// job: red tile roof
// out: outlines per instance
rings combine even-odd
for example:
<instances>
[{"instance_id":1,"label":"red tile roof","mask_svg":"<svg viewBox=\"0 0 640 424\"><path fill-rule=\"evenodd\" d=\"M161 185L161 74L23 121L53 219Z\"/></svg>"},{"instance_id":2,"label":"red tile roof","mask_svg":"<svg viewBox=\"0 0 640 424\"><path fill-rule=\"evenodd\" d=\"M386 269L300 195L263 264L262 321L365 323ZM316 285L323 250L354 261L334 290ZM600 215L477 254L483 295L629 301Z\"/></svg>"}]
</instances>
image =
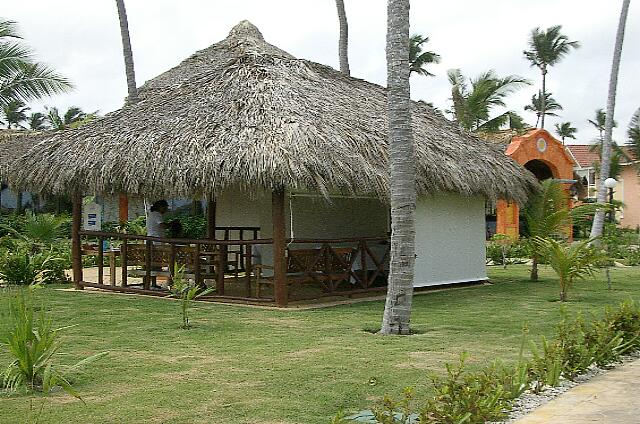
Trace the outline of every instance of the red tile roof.
<instances>
[{"instance_id":1,"label":"red tile roof","mask_svg":"<svg viewBox=\"0 0 640 424\"><path fill-rule=\"evenodd\" d=\"M583 168L592 167L594 162L599 162L600 160L597 149L592 150L594 144L573 144L571 145L566 145L567 148L573 156L578 164ZM631 148L627 146L621 146L623 153L627 156L627 160L623 159L622 164L628 164L633 160L634 154Z\"/></svg>"},{"instance_id":2,"label":"red tile roof","mask_svg":"<svg viewBox=\"0 0 640 424\"><path fill-rule=\"evenodd\" d=\"M583 168L592 167L594 162L599 162L599 158L597 150L590 151L594 145L588 144L581 145L577 144L573 144L571 145L566 145L566 147L570 152L573 156L577 163Z\"/></svg>"}]
</instances>

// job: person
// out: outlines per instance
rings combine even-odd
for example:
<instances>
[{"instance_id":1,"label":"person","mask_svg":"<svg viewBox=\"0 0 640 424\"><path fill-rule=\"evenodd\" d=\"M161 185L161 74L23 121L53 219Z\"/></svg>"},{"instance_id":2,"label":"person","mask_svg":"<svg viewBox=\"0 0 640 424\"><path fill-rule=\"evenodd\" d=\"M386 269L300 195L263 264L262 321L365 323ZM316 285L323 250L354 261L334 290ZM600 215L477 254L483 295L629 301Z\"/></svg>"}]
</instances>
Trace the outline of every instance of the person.
<instances>
[{"instance_id":1,"label":"person","mask_svg":"<svg viewBox=\"0 0 640 424\"><path fill-rule=\"evenodd\" d=\"M164 222L164 216L167 212L169 208L168 201L164 200L159 200L153 203L148 214L146 226L147 228L147 236L154 237L164 237L166 229L170 228L170 224Z\"/></svg>"}]
</instances>

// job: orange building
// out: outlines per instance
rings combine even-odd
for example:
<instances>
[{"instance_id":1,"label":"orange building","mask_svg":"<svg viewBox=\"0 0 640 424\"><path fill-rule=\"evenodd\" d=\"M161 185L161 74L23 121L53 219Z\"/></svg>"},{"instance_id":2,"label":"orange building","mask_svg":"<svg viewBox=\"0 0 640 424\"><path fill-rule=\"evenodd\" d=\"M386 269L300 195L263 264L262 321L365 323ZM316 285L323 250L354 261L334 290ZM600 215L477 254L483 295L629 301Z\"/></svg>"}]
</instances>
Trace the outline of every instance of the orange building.
<instances>
[{"instance_id":1,"label":"orange building","mask_svg":"<svg viewBox=\"0 0 640 424\"><path fill-rule=\"evenodd\" d=\"M558 180L566 185L568 197L570 188L573 183L573 169L576 164L571 154L567 152L561 141L557 140L547 131L543 129L534 129L523 135L513 137L504 152L534 174L540 181L550 178ZM499 200L496 206L496 233L508 235L511 239L517 239L519 235L519 207L515 203Z\"/></svg>"}]
</instances>

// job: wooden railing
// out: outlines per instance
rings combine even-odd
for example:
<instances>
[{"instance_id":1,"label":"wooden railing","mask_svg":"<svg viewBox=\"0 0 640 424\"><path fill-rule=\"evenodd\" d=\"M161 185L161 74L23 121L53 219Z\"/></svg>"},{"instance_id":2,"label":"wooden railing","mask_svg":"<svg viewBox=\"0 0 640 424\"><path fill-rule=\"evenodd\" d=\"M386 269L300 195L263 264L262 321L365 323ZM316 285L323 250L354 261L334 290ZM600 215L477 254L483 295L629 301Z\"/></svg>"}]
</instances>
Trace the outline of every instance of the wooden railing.
<instances>
[{"instance_id":1,"label":"wooden railing","mask_svg":"<svg viewBox=\"0 0 640 424\"><path fill-rule=\"evenodd\" d=\"M265 275L264 270L269 264L256 265L255 260L264 249L256 246L273 246L273 239L258 239L259 228L249 227L230 227L216 230L223 239L170 239L128 234L90 231L79 231L83 247L82 254L97 256L97 282L82 281L83 286L137 293L164 295L162 291L151 289L157 277L164 277L170 282L174 277L176 266L183 268L185 277L193 280L200 284L215 284L215 294L208 297L252 301L273 301L273 295L261 296L260 284L273 286L273 273ZM320 239L302 239L286 240L287 286L290 299L308 299L328 296L345 295L384 289L388 272L389 250L388 238L382 237L364 238ZM110 278L109 284L105 283L104 258L109 258ZM142 284L129 281L132 276L142 277ZM310 291L297 290L303 286L312 286ZM118 280L116 274L117 264L121 267ZM109 241L110 247L105 250L104 241Z\"/></svg>"},{"instance_id":2,"label":"wooden railing","mask_svg":"<svg viewBox=\"0 0 640 424\"><path fill-rule=\"evenodd\" d=\"M176 268L182 268L185 276L201 284L211 280L215 280L216 296L226 296L225 278L233 276L235 281L244 280L244 294L229 296L244 299L254 299L251 295L251 273L245 270L252 270L253 245L270 245L273 240L256 238L243 240L190 239L178 238L170 239L129 234L91 231L79 231L82 241L82 255L97 256L97 283L82 281L83 286L113 289L118 291L139 292L150 294L157 294L151 287L158 277L165 277L170 281L174 278ZM243 233L240 237L256 237L260 228L248 227L232 227L222 229L227 237L234 231ZM110 279L108 286L104 280L104 257L109 257ZM130 276L142 277L142 288L130 287ZM117 265L120 265L120 284L118 287L115 273ZM105 241L109 242L109 248L105 249Z\"/></svg>"}]
</instances>

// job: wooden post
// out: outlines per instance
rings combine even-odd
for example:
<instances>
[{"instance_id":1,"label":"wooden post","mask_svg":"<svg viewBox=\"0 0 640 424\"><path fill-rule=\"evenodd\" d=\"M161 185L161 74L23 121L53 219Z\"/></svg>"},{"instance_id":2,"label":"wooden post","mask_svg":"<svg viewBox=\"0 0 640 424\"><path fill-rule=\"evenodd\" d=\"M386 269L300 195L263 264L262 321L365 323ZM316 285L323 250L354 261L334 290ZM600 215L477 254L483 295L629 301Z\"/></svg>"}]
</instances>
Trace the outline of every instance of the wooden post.
<instances>
[{"instance_id":1,"label":"wooden post","mask_svg":"<svg viewBox=\"0 0 640 424\"><path fill-rule=\"evenodd\" d=\"M126 194L120 194L119 197L119 223L122 224L127 222L128 220L128 198Z\"/></svg>"},{"instance_id":2,"label":"wooden post","mask_svg":"<svg viewBox=\"0 0 640 424\"><path fill-rule=\"evenodd\" d=\"M125 288L128 284L128 271L127 267L128 267L127 261L128 239L125 237L122 242L121 249L121 279L122 277L121 286Z\"/></svg>"},{"instance_id":3,"label":"wooden post","mask_svg":"<svg viewBox=\"0 0 640 424\"><path fill-rule=\"evenodd\" d=\"M146 240L145 263L145 276L143 282L143 288L148 291L150 288L152 277L151 272L152 274L152 265L153 253L152 249L153 245L153 242L149 240Z\"/></svg>"},{"instance_id":4,"label":"wooden post","mask_svg":"<svg viewBox=\"0 0 640 424\"><path fill-rule=\"evenodd\" d=\"M71 233L72 243L72 260L73 280L75 289L79 290L83 289L82 283L83 279L82 260L82 250L80 234L79 233L81 228L82 214L82 197L79 193L75 193L72 200L73 204L72 215L72 229Z\"/></svg>"},{"instance_id":5,"label":"wooden post","mask_svg":"<svg viewBox=\"0 0 640 424\"><path fill-rule=\"evenodd\" d=\"M209 200L207 204L207 239L215 239L216 217L216 204L215 200Z\"/></svg>"},{"instance_id":6,"label":"wooden post","mask_svg":"<svg viewBox=\"0 0 640 424\"><path fill-rule=\"evenodd\" d=\"M104 253L103 249L104 239L103 237L99 237L98 240L98 283L102 285L104 282L104 275L103 277L104 271Z\"/></svg>"},{"instance_id":7,"label":"wooden post","mask_svg":"<svg viewBox=\"0 0 640 424\"><path fill-rule=\"evenodd\" d=\"M245 269L246 278L245 287L247 297L251 297L251 281L252 261L252 257L253 251L252 246L253 245L249 244L245 246L245 252L243 257L242 255L240 260L244 257L245 261L243 265Z\"/></svg>"},{"instance_id":8,"label":"wooden post","mask_svg":"<svg viewBox=\"0 0 640 424\"><path fill-rule=\"evenodd\" d=\"M272 214L273 236L273 254L274 276L274 292L276 304L281 307L286 307L288 300L286 273L286 260L285 256L286 252L285 229L285 193L283 188L272 193Z\"/></svg>"}]
</instances>

